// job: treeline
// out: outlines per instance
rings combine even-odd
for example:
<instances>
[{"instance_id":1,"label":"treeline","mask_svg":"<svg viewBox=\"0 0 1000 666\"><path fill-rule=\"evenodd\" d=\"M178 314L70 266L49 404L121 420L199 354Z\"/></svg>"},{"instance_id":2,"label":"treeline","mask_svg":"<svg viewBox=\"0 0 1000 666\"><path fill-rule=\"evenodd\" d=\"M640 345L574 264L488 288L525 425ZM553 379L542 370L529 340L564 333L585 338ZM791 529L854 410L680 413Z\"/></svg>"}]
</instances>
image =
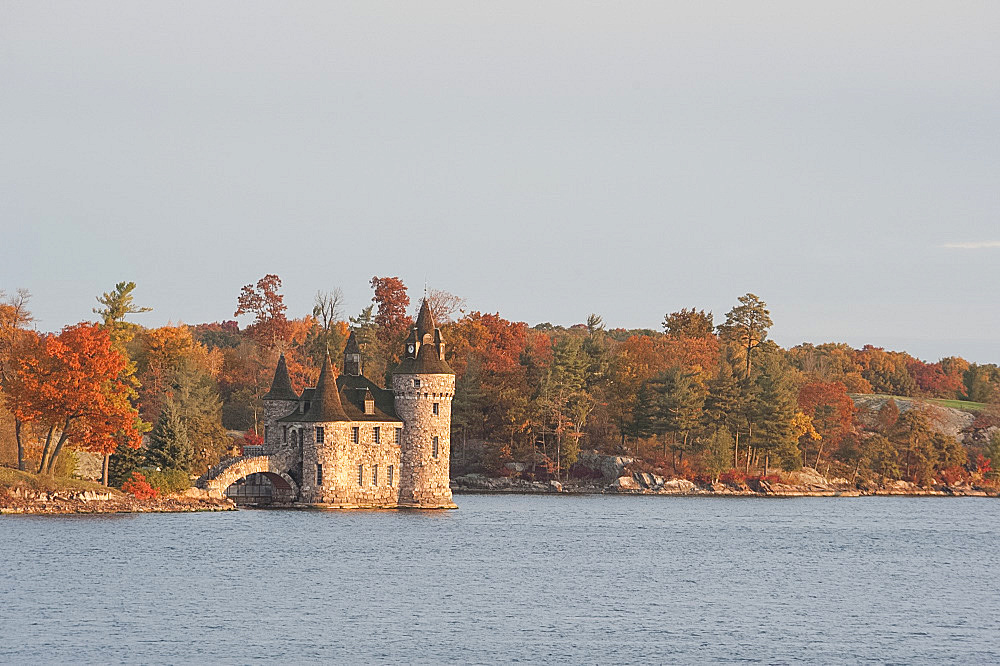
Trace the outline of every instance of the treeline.
<instances>
[{"instance_id":1,"label":"treeline","mask_svg":"<svg viewBox=\"0 0 1000 666\"><path fill-rule=\"evenodd\" d=\"M879 414L859 414L850 395L872 393L987 402L976 423L985 432L1000 424L1000 368L951 357L929 364L902 352L832 343L782 349L768 338L773 322L763 300L746 293L718 324L710 312L693 308L667 313L659 330L609 329L597 314L577 326L529 325L467 308L463 298L433 289L427 297L447 345L445 355L458 376L453 413L453 472L509 473L512 466L537 476L570 476L582 448L630 455L651 471L714 480L725 474L762 474L808 466L852 479L903 478L917 482L992 477L991 461L1000 462L1000 447L988 438L966 446L935 432L927 414L888 402ZM277 276L268 274L236 295L233 317L250 316L253 322L243 328L233 319L204 324L145 328L133 320L149 309L134 304L134 283L122 283L98 298L97 321L69 326L58 333L40 334L32 330L27 291L4 298L0 309L0 374L4 409L0 414L0 453L3 463L46 472L68 471L65 450L85 450L105 456L105 477L119 485L139 468L150 474L197 475L242 444L257 442L263 395L267 392L278 355L284 352L295 388L313 385L326 352L338 359L352 328L365 354L365 375L382 383L397 361L415 309L404 283L396 277L374 277L372 304L352 317L344 314L341 289L317 292L311 314L289 318Z\"/></svg>"}]
</instances>

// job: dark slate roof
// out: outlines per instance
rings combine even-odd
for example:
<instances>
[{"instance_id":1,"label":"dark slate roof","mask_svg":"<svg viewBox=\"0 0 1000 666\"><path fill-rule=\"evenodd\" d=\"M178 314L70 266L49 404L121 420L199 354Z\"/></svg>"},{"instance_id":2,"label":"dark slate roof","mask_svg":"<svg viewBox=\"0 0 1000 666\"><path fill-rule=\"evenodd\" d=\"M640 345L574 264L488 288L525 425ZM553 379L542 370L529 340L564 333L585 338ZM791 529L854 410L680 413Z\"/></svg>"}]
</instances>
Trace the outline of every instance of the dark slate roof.
<instances>
[{"instance_id":1,"label":"dark slate roof","mask_svg":"<svg viewBox=\"0 0 1000 666\"><path fill-rule=\"evenodd\" d=\"M299 398L292 387L284 354L281 354L278 361L272 384L268 393L263 396L262 400L292 400L297 401Z\"/></svg>"},{"instance_id":2,"label":"dark slate roof","mask_svg":"<svg viewBox=\"0 0 1000 666\"><path fill-rule=\"evenodd\" d=\"M356 339L355 331L353 329L350 334L344 350L344 354L362 354L358 343Z\"/></svg>"},{"instance_id":3,"label":"dark slate roof","mask_svg":"<svg viewBox=\"0 0 1000 666\"><path fill-rule=\"evenodd\" d=\"M415 359L404 358L394 370L393 374L455 374L446 361L439 359L437 348L434 344L422 344Z\"/></svg>"},{"instance_id":4,"label":"dark slate roof","mask_svg":"<svg viewBox=\"0 0 1000 666\"><path fill-rule=\"evenodd\" d=\"M418 335L422 336L426 334L433 334L436 327L429 305L428 300L424 298L417 318L416 327Z\"/></svg>"},{"instance_id":5,"label":"dark slate roof","mask_svg":"<svg viewBox=\"0 0 1000 666\"><path fill-rule=\"evenodd\" d=\"M379 387L369 379L363 376L341 375L337 381L341 395L345 412L352 421L401 421L395 412L393 392ZM364 402L366 395L370 395L374 399L375 407L373 414L364 414Z\"/></svg>"},{"instance_id":6,"label":"dark slate roof","mask_svg":"<svg viewBox=\"0 0 1000 666\"><path fill-rule=\"evenodd\" d=\"M304 422L322 422L345 421L350 420L345 412L341 399L329 354L327 354L312 398L309 410L297 420Z\"/></svg>"},{"instance_id":7,"label":"dark slate roof","mask_svg":"<svg viewBox=\"0 0 1000 666\"><path fill-rule=\"evenodd\" d=\"M336 381L339 403L344 414L344 418L326 419L313 418L317 408L317 396L319 388L308 388L303 391L302 400L312 402L307 414L301 414L297 411L277 420L286 423L332 421L367 421L384 422L389 421L402 422L395 412L393 392L379 387L366 377L362 376L340 375ZM364 398L369 394L375 403L374 414L364 414Z\"/></svg>"}]
</instances>

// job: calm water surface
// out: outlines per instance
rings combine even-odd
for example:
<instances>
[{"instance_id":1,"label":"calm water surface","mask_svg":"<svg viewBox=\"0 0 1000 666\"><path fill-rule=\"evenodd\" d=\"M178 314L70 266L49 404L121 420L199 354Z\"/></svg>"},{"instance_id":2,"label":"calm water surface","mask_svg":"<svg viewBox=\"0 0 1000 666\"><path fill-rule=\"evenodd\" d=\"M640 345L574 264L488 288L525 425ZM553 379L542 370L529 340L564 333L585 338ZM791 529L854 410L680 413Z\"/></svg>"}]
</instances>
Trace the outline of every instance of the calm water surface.
<instances>
[{"instance_id":1,"label":"calm water surface","mask_svg":"<svg viewBox=\"0 0 1000 666\"><path fill-rule=\"evenodd\" d=\"M443 513L255 511L215 514L1 518L0 663L103 662L216 663L280 662L421 663L459 662L644 663L750 662L879 663L1000 663L1000 502L975 498L801 498L795 499L523 496L457 496L461 510Z\"/></svg>"}]
</instances>

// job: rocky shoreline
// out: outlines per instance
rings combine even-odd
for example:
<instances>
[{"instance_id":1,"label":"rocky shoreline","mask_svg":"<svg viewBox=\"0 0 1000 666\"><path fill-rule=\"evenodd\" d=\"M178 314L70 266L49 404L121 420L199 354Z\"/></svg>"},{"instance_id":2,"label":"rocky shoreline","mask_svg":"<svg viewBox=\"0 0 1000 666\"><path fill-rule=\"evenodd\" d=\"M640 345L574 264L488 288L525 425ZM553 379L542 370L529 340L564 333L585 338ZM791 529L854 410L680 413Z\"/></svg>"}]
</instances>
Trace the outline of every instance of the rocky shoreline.
<instances>
[{"instance_id":1,"label":"rocky shoreline","mask_svg":"<svg viewBox=\"0 0 1000 666\"><path fill-rule=\"evenodd\" d=\"M685 479L671 479L658 486L624 485L610 484L545 482L501 477L488 477L473 474L453 479L452 490L454 494L550 494L554 493L584 495L654 495L677 496L737 496L760 497L839 497L886 496L1000 497L1000 489L973 485L920 487L904 482L882 487L868 488L826 484L797 485L763 481L750 481L740 485L722 483L699 485Z\"/></svg>"},{"instance_id":2,"label":"rocky shoreline","mask_svg":"<svg viewBox=\"0 0 1000 666\"><path fill-rule=\"evenodd\" d=\"M126 494L110 490L61 491L49 492L16 487L0 489L0 514L62 515L83 514L162 513L217 511L227 511L236 510L236 506L231 500L177 495L140 500Z\"/></svg>"},{"instance_id":3,"label":"rocky shoreline","mask_svg":"<svg viewBox=\"0 0 1000 666\"><path fill-rule=\"evenodd\" d=\"M531 480L529 467L522 463L506 463L504 476L488 476L474 473L452 478L453 493L582 494L787 497L927 496L957 496L1000 497L1000 488L966 483L921 487L905 481L884 479L878 482L864 481L853 483L845 478L828 478L811 468L767 477L731 478L721 482L699 484L683 478L670 478L634 469L635 460L629 457L600 454L595 451L582 451L573 470L577 474L567 482Z\"/></svg>"}]
</instances>

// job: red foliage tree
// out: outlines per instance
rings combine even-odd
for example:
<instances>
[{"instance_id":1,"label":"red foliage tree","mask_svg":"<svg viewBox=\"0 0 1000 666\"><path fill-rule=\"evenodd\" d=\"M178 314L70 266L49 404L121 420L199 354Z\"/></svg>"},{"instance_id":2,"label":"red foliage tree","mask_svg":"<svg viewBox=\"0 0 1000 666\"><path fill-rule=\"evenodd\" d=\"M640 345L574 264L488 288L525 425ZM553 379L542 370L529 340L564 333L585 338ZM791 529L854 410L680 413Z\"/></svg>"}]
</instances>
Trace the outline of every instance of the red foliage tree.
<instances>
[{"instance_id":1,"label":"red foliage tree","mask_svg":"<svg viewBox=\"0 0 1000 666\"><path fill-rule=\"evenodd\" d=\"M376 276L371 279L371 285L374 290L373 301L377 306L377 310L374 320L379 329L377 333L379 340L387 343L394 342L405 337L414 321L407 314L407 309L410 303L407 288L399 277L388 277L380 278Z\"/></svg>"},{"instance_id":2,"label":"red foliage tree","mask_svg":"<svg viewBox=\"0 0 1000 666\"><path fill-rule=\"evenodd\" d=\"M816 382L806 383L799 389L798 404L801 411L812 419L812 424L822 439L818 441L816 459L814 466L818 467L824 448L828 446L833 450L851 430L855 408L853 401L849 396L845 385L840 382Z\"/></svg>"},{"instance_id":3,"label":"red foliage tree","mask_svg":"<svg viewBox=\"0 0 1000 666\"><path fill-rule=\"evenodd\" d=\"M234 317L252 313L255 318L254 323L247 327L247 332L260 343L269 346L275 346L287 340L290 332L285 312L287 308L283 301L283 296L278 291L281 286L281 280L277 275L267 274L254 285L245 285L238 296L238 305Z\"/></svg>"},{"instance_id":4,"label":"red foliage tree","mask_svg":"<svg viewBox=\"0 0 1000 666\"><path fill-rule=\"evenodd\" d=\"M71 443L75 448L103 455L112 453L120 441L135 449L141 444L138 413L130 401L135 395L134 389L122 378L129 359L112 346L108 332L96 324L82 323L64 328L58 335L46 335L22 352L7 390L7 405L16 417L26 423L33 423L47 432L39 472L51 473L56 460L66 444Z\"/></svg>"}]
</instances>

